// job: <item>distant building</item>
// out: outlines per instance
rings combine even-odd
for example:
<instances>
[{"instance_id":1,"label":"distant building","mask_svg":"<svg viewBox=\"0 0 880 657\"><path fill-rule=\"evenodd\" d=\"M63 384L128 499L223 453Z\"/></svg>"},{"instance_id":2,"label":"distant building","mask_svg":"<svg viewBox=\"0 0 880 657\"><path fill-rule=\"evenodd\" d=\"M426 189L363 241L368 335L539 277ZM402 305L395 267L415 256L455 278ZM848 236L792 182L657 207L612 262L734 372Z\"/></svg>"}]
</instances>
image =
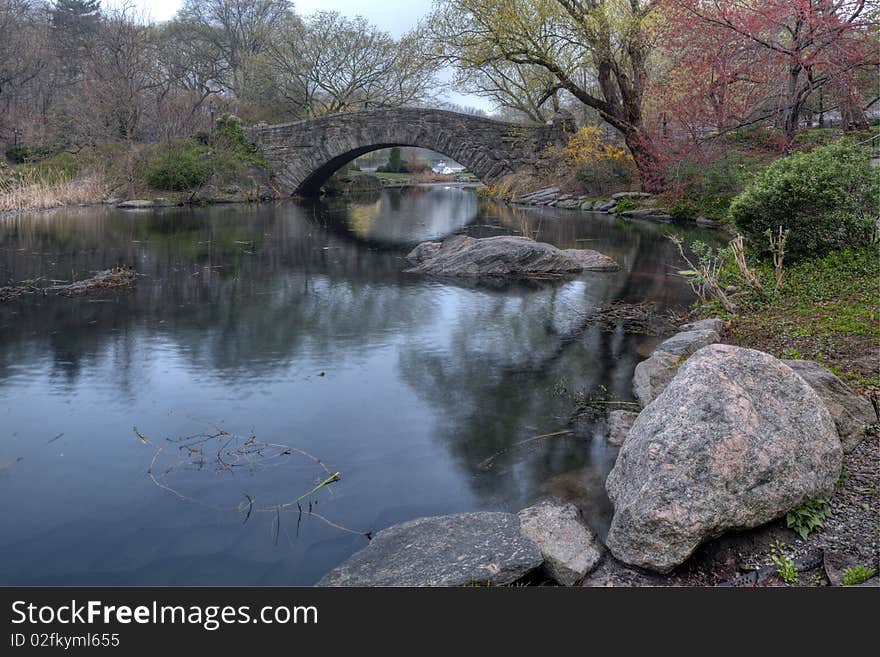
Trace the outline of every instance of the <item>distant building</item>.
<instances>
[{"instance_id":1,"label":"distant building","mask_svg":"<svg viewBox=\"0 0 880 657\"><path fill-rule=\"evenodd\" d=\"M434 173L445 175L450 175L460 173L464 170L465 167L455 162L448 163L444 161L439 161L431 168Z\"/></svg>"}]
</instances>

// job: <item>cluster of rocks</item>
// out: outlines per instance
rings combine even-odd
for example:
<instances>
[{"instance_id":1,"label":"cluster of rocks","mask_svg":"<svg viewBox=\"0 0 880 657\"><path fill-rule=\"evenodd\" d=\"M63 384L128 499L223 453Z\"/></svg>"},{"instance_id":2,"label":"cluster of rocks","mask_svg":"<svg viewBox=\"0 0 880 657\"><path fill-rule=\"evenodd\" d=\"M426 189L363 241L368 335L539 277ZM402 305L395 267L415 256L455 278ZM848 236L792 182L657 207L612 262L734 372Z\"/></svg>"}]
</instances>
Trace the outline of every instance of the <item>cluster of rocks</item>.
<instances>
[{"instance_id":1,"label":"cluster of rocks","mask_svg":"<svg viewBox=\"0 0 880 657\"><path fill-rule=\"evenodd\" d=\"M423 585L510 584L541 568L544 576L562 585L588 583L626 565L664 574L684 563L701 544L730 532L767 525L810 498L831 496L840 475L843 454L858 448L875 416L867 400L852 394L838 378L816 362L779 360L766 353L719 343L722 324L716 318L681 326L679 332L659 344L635 372L634 386L642 412L615 411L609 414L607 439L621 448L605 485L615 510L604 547L572 505L550 500L513 514L480 513L415 520L380 532L369 546L326 576L320 585Z\"/></svg>"},{"instance_id":2,"label":"cluster of rocks","mask_svg":"<svg viewBox=\"0 0 880 657\"><path fill-rule=\"evenodd\" d=\"M627 191L615 193L611 197L598 199L588 196L562 193L558 187L547 187L528 194L510 199L511 204L544 207L554 207L564 209L617 214L626 218L635 218L664 223L673 222L673 217L665 208L657 206L657 199L647 192ZM706 227L719 227L719 222L702 217L696 217L693 222ZM627 201L628 209L621 209L623 200Z\"/></svg>"},{"instance_id":3,"label":"cluster of rocks","mask_svg":"<svg viewBox=\"0 0 880 657\"><path fill-rule=\"evenodd\" d=\"M606 544L613 556L624 563L664 573L684 562L700 544L728 532L760 526L782 516L808 498L830 496L840 475L842 454L851 451L866 437L866 428L875 418L869 401L851 393L835 375L817 363L806 361L784 361L762 352L718 343L721 321L707 320L682 326L680 332L658 345L648 359L636 366L633 389L643 409L639 414L616 411L609 415L607 440L623 446L605 485L615 509Z\"/></svg>"},{"instance_id":4,"label":"cluster of rocks","mask_svg":"<svg viewBox=\"0 0 880 657\"><path fill-rule=\"evenodd\" d=\"M468 277L493 276L539 276L572 274L584 271L614 271L620 268L613 259L596 251L581 249L563 249L525 237L511 236L499 236L479 239L463 235L454 235L441 242L424 242L415 247L406 257L413 266L405 272L441 276Z\"/></svg>"},{"instance_id":5,"label":"cluster of rocks","mask_svg":"<svg viewBox=\"0 0 880 657\"><path fill-rule=\"evenodd\" d=\"M369 545L323 577L317 586L500 586L513 583L538 572L562 585L573 585L594 569L602 558L603 550L595 535L583 521L575 505L553 500L545 500L516 514L499 512L476 512L421 518L395 525L377 533Z\"/></svg>"}]
</instances>

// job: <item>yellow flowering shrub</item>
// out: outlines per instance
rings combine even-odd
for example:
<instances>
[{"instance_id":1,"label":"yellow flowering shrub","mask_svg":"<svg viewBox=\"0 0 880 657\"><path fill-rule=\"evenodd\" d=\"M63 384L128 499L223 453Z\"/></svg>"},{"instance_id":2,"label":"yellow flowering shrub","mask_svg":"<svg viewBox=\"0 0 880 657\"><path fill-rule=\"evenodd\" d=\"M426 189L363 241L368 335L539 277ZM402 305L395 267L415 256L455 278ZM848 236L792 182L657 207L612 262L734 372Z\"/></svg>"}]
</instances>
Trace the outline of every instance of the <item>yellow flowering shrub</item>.
<instances>
[{"instance_id":1,"label":"yellow flowering shrub","mask_svg":"<svg viewBox=\"0 0 880 657\"><path fill-rule=\"evenodd\" d=\"M570 137L566 145L562 150L562 155L572 163L580 165L592 160L628 160L632 157L624 150L602 141L601 132L596 126L583 126Z\"/></svg>"}]
</instances>

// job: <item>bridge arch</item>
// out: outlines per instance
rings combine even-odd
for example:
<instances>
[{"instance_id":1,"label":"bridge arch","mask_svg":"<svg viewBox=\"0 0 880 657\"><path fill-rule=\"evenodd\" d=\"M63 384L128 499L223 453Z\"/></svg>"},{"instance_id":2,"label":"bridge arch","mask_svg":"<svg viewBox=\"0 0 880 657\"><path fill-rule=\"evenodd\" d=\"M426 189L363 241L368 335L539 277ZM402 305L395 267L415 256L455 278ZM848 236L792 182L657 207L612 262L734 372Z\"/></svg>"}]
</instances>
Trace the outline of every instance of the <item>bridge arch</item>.
<instances>
[{"instance_id":1,"label":"bridge arch","mask_svg":"<svg viewBox=\"0 0 880 657\"><path fill-rule=\"evenodd\" d=\"M542 151L551 144L563 141L565 127L562 123L528 126L442 110L407 108L398 108L336 114L279 125L259 124L248 129L248 136L261 146L267 158L275 187L284 196L298 195L309 196L319 194L320 187L332 174L354 158L375 150L392 147L419 147L434 150L462 164L484 182L491 182L507 174L534 164Z\"/></svg>"}]
</instances>

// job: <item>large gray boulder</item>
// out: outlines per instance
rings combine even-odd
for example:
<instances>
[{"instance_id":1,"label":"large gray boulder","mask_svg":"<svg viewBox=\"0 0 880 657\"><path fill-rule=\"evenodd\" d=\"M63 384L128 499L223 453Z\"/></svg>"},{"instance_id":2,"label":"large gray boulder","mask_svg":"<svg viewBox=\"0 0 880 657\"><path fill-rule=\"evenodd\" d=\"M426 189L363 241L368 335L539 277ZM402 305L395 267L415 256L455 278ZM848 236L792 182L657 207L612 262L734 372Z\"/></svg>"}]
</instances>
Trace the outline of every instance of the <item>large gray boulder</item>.
<instances>
[{"instance_id":1,"label":"large gray boulder","mask_svg":"<svg viewBox=\"0 0 880 657\"><path fill-rule=\"evenodd\" d=\"M680 365L692 354L704 347L720 340L720 333L713 328L700 328L680 332L667 339L655 348L650 357L636 366L633 378L633 392L643 408L653 402L672 380Z\"/></svg>"},{"instance_id":2,"label":"large gray boulder","mask_svg":"<svg viewBox=\"0 0 880 657\"><path fill-rule=\"evenodd\" d=\"M700 544L728 531L756 527L782 516L806 498L829 495L841 471L842 449L832 418L814 390L786 364L763 352L721 344L706 346L687 359L665 391L638 416L605 483L615 510L606 544L617 559L633 565L665 573L685 561Z\"/></svg>"},{"instance_id":3,"label":"large gray boulder","mask_svg":"<svg viewBox=\"0 0 880 657\"><path fill-rule=\"evenodd\" d=\"M871 403L865 398L854 394L841 380L825 367L813 361L797 360L783 360L787 365L800 375L821 398L833 419L845 453L852 452L867 435L867 425L878 421Z\"/></svg>"},{"instance_id":4,"label":"large gray boulder","mask_svg":"<svg viewBox=\"0 0 880 657\"><path fill-rule=\"evenodd\" d=\"M407 256L407 260L413 264L418 265L432 258L436 257L441 247L441 243L429 241L418 244Z\"/></svg>"},{"instance_id":5,"label":"large gray boulder","mask_svg":"<svg viewBox=\"0 0 880 657\"><path fill-rule=\"evenodd\" d=\"M519 518L515 514L497 512L476 512L444 516L420 518L390 527L377 533L368 546L355 554L320 580L317 586L390 586L394 587L484 585L502 585L514 582L542 565L544 559L535 543L521 534Z\"/></svg>"},{"instance_id":6,"label":"large gray boulder","mask_svg":"<svg viewBox=\"0 0 880 657\"><path fill-rule=\"evenodd\" d=\"M429 242L418 245L407 257L415 266L406 272L446 276L517 276L566 274L584 271L614 271L620 267L612 259L596 251L572 249L563 250L549 244L538 242L526 237L502 236L478 239L462 235L455 235L438 244Z\"/></svg>"},{"instance_id":7,"label":"large gray boulder","mask_svg":"<svg viewBox=\"0 0 880 657\"><path fill-rule=\"evenodd\" d=\"M622 410L614 410L609 413L607 419L607 430L606 439L610 444L618 446L623 444L638 416L638 413Z\"/></svg>"},{"instance_id":8,"label":"large gray boulder","mask_svg":"<svg viewBox=\"0 0 880 657\"><path fill-rule=\"evenodd\" d=\"M602 556L602 549L593 533L582 520L579 510L572 504L554 500L545 500L518 512L523 534L537 545L544 559L544 571L548 576L561 585L570 586L574 585L597 566Z\"/></svg>"}]
</instances>

